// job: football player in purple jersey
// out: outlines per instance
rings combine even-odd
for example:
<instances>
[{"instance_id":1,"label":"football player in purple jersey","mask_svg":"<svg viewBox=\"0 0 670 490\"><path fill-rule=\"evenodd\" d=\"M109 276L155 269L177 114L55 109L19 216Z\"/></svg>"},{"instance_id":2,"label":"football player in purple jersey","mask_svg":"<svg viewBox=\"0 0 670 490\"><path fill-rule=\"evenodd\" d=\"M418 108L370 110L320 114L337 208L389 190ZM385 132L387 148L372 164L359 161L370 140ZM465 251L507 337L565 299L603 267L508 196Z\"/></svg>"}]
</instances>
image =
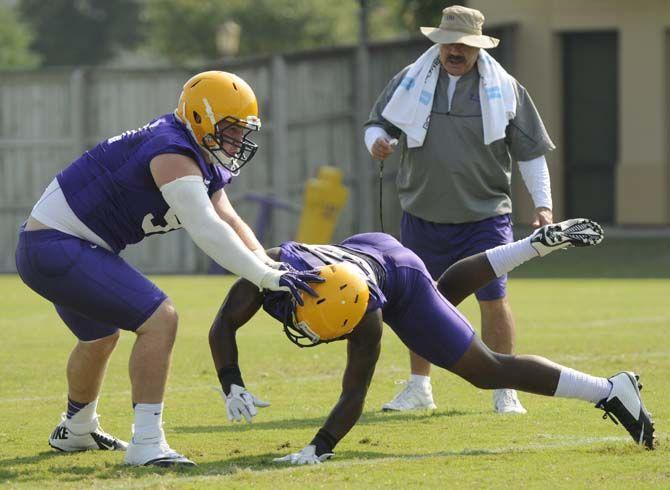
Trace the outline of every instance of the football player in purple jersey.
<instances>
[{"instance_id":1,"label":"football player in purple jersey","mask_svg":"<svg viewBox=\"0 0 670 490\"><path fill-rule=\"evenodd\" d=\"M216 70L197 74L185 83L175 112L161 116L142 127L107 139L83 154L55 177L34 207L26 223L21 228L16 255L17 270L25 284L53 303L59 315L78 340L67 365L68 409L48 441L53 448L66 452L93 449L125 451L125 463L133 465L194 465L192 461L169 447L162 428L163 397L178 323L176 309L165 293L118 255L121 250L147 236L184 227L196 244L220 265L262 289L287 292L302 303L300 291L315 295L308 283L322 280L314 272L297 272L269 258L248 225L237 215L223 189L244 165L251 160L258 148L249 136L260 129L256 96L247 83L236 75ZM96 408L107 363L119 337L119 328L135 332L136 338L129 364L135 420L130 444L101 431Z\"/></svg>"},{"instance_id":2,"label":"football player in purple jersey","mask_svg":"<svg viewBox=\"0 0 670 490\"><path fill-rule=\"evenodd\" d=\"M508 272L528 260L566 247L598 244L603 239L602 230L598 224L584 219L574 219L540 228L527 238L460 260L445 271L435 284L422 261L393 237L380 233L357 234L336 245L308 245L289 241L268 252L270 256L287 262L297 270L319 269L325 281L315 286L318 298L305 298L304 306L298 306L284 293L261 293L253 284L241 279L232 288L220 309L210 331L209 342L230 420L250 419L257 414L258 400L246 389L238 363L236 331L261 308L283 324L285 333L296 344L307 347L334 340L347 339L347 362L343 377L341 394L334 408L311 442L301 450L274 461L292 464L318 464L331 457L335 446L348 432L359 418L379 354L383 320L408 347L433 363L458 375L477 387L484 389L511 388L543 395L581 399L594 404L622 424L637 443L654 449L653 423L641 400L637 376L630 372L621 372L609 378L597 377L562 366L538 356L498 354L492 351L476 336L471 326L455 307L466 297L490 281Z\"/></svg>"}]
</instances>

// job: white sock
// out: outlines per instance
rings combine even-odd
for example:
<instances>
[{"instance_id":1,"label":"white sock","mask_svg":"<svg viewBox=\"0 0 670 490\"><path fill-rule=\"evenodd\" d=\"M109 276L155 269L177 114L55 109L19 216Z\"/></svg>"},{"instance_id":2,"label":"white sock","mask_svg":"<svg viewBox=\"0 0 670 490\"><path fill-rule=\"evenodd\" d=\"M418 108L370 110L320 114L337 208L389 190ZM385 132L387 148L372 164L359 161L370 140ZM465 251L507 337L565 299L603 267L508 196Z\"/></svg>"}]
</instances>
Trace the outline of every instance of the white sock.
<instances>
[{"instance_id":1,"label":"white sock","mask_svg":"<svg viewBox=\"0 0 670 490\"><path fill-rule=\"evenodd\" d=\"M135 415L133 442L147 444L160 441L162 437L162 421L163 403L153 404L147 404L137 403L134 409Z\"/></svg>"},{"instance_id":2,"label":"white sock","mask_svg":"<svg viewBox=\"0 0 670 490\"><path fill-rule=\"evenodd\" d=\"M531 237L527 238L511 243L495 247L486 251L486 255L497 277L500 277L533 258L538 257L538 252L531 246Z\"/></svg>"},{"instance_id":3,"label":"white sock","mask_svg":"<svg viewBox=\"0 0 670 490\"><path fill-rule=\"evenodd\" d=\"M421 386L422 388L426 388L431 386L430 380L430 376L427 376L411 374L410 376L409 383Z\"/></svg>"},{"instance_id":4,"label":"white sock","mask_svg":"<svg viewBox=\"0 0 670 490\"><path fill-rule=\"evenodd\" d=\"M86 424L92 422L97 415L97 409L98 399L95 400L87 404L76 413L69 419L71 424Z\"/></svg>"},{"instance_id":5,"label":"white sock","mask_svg":"<svg viewBox=\"0 0 670 490\"><path fill-rule=\"evenodd\" d=\"M557 388L554 397L575 398L587 401L592 403L596 403L609 396L611 389L611 384L608 379L600 377L596 377L568 368L562 368Z\"/></svg>"}]
</instances>

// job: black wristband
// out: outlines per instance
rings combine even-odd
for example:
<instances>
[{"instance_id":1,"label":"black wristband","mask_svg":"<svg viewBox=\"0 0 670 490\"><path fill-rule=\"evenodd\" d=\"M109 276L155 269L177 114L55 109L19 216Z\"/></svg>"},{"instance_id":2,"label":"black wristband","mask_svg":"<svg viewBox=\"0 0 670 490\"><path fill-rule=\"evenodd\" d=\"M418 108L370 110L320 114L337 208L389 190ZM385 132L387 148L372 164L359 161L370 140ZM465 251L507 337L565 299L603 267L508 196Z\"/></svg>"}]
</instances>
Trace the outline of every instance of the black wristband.
<instances>
[{"instance_id":1,"label":"black wristband","mask_svg":"<svg viewBox=\"0 0 670 490\"><path fill-rule=\"evenodd\" d=\"M315 452L316 456L320 456L326 453L333 453L334 448L339 441L331 434L327 431L321 427L313 439L310 444L315 446Z\"/></svg>"},{"instance_id":2,"label":"black wristband","mask_svg":"<svg viewBox=\"0 0 670 490\"><path fill-rule=\"evenodd\" d=\"M217 374L223 390L227 396L230 392L230 388L232 384L234 384L243 387L245 386L242 379L240 370L238 364L233 365L224 367L218 370Z\"/></svg>"}]
</instances>

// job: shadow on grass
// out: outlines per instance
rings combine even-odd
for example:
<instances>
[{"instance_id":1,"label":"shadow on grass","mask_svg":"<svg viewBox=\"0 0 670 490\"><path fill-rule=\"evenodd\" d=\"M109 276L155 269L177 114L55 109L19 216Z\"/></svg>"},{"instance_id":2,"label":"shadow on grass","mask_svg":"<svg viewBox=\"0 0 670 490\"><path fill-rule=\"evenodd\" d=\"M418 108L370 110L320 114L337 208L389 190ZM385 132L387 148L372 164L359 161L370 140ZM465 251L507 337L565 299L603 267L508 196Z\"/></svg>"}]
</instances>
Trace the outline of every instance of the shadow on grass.
<instances>
[{"instance_id":1,"label":"shadow on grass","mask_svg":"<svg viewBox=\"0 0 670 490\"><path fill-rule=\"evenodd\" d=\"M0 459L0 471L4 471L3 470L5 466L26 464L41 463L48 460L59 456L63 454L53 450L47 450L34 455L17 457L16 458Z\"/></svg>"},{"instance_id":2,"label":"shadow on grass","mask_svg":"<svg viewBox=\"0 0 670 490\"><path fill-rule=\"evenodd\" d=\"M130 467L122 464L86 465L72 465L50 468L49 473L56 481L69 482L120 479L140 479L155 475L170 475L174 477L225 476L244 471L258 472L277 471L284 471L295 467L287 464L275 463L273 459L287 454L291 449L277 450L277 452L227 458L223 460L202 463L195 467L177 467L169 468L147 467ZM459 451L445 451L417 454L399 454L370 451L348 451L338 452L336 458L325 464L350 464L354 462L365 462L365 460L399 459L406 460L451 456L487 456L500 453L500 451L466 449ZM7 482L27 483L44 479L44 473L37 473L35 481L29 472L0 471L0 477ZM17 464L31 458L15 458ZM35 463L43 455L36 455ZM67 454L55 454L61 457L67 457ZM1 460L2 464L10 460Z\"/></svg>"},{"instance_id":3,"label":"shadow on grass","mask_svg":"<svg viewBox=\"0 0 670 490\"><path fill-rule=\"evenodd\" d=\"M0 481L14 479L20 476L21 472L20 470L8 469L9 467L44 463L56 457L67 457L64 454L53 450L45 451L29 456L24 456L4 459L0 459Z\"/></svg>"},{"instance_id":4,"label":"shadow on grass","mask_svg":"<svg viewBox=\"0 0 670 490\"><path fill-rule=\"evenodd\" d=\"M328 415L325 411L323 417L275 420L266 422L240 423L223 422L219 425L187 426L179 426L172 428L175 433L201 433L234 432L253 430L295 429L308 428L315 428L321 426ZM356 425L372 425L392 421L414 421L421 419L464 416L478 414L484 412L470 411L449 410L445 411L419 412L411 414L396 412L365 412Z\"/></svg>"}]
</instances>

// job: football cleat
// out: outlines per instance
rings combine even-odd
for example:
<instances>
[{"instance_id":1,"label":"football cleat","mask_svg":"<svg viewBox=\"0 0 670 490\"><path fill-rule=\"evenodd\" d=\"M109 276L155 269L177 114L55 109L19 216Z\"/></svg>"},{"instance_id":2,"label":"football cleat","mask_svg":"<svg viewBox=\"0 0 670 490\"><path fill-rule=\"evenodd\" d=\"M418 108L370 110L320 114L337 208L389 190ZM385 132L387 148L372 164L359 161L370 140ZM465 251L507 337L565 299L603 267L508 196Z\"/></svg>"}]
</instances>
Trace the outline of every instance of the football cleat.
<instances>
[{"instance_id":1,"label":"football cleat","mask_svg":"<svg viewBox=\"0 0 670 490\"><path fill-rule=\"evenodd\" d=\"M427 409L432 410L437 408L433 400L432 391L432 387L429 383L424 385L410 381L402 383L406 383L406 387L400 392L389 402L383 405L382 411L403 411L423 409Z\"/></svg>"},{"instance_id":2,"label":"football cleat","mask_svg":"<svg viewBox=\"0 0 670 490\"><path fill-rule=\"evenodd\" d=\"M190 460L183 455L171 449L168 444L161 429L160 435L155 442L145 443L138 443L133 436L127 450L124 459L125 464L137 466L156 466L163 467L186 466L197 466L194 462Z\"/></svg>"},{"instance_id":3,"label":"football cleat","mask_svg":"<svg viewBox=\"0 0 670 490\"><path fill-rule=\"evenodd\" d=\"M80 424L72 423L70 419L67 419L65 414L62 414L60 423L54 430L49 438L48 442L51 447L59 451L68 452L95 450L125 451L129 447L127 443L101 430L97 416L90 423Z\"/></svg>"},{"instance_id":4,"label":"football cleat","mask_svg":"<svg viewBox=\"0 0 670 490\"><path fill-rule=\"evenodd\" d=\"M531 244L537 252L539 256L544 256L556 250L564 249L573 246L579 247L595 245L600 243L603 239L604 235L602 227L594 221L588 219L579 218L566 220L558 223L543 226L534 231L531 237Z\"/></svg>"},{"instance_id":5,"label":"football cleat","mask_svg":"<svg viewBox=\"0 0 670 490\"><path fill-rule=\"evenodd\" d=\"M621 372L609 378L612 386L609 396L597 403L595 407L606 411L602 419L610 418L614 423L623 425L637 444L644 444L647 449L654 450L654 423L650 414L646 409L641 399L640 392L641 385L638 381L638 376L631 372Z\"/></svg>"},{"instance_id":6,"label":"football cleat","mask_svg":"<svg viewBox=\"0 0 670 490\"><path fill-rule=\"evenodd\" d=\"M527 410L522 405L518 398L516 390L510 389L496 389L493 393L493 401L494 411L501 414L526 414Z\"/></svg>"}]
</instances>

